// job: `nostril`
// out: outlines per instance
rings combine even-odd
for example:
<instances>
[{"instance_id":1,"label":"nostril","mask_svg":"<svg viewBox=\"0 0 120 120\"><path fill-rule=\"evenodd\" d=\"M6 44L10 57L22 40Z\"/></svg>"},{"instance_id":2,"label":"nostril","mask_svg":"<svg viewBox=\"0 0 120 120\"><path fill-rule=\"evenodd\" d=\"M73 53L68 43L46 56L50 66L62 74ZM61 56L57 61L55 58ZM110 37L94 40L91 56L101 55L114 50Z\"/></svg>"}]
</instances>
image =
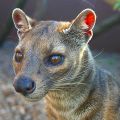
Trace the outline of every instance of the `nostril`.
<instances>
[{"instance_id":1,"label":"nostril","mask_svg":"<svg viewBox=\"0 0 120 120\"><path fill-rule=\"evenodd\" d=\"M15 80L15 83L14 81L13 85L17 93L18 92L24 94L29 94L33 92L35 90L36 86L35 82L31 79L27 77L20 77L19 79Z\"/></svg>"},{"instance_id":2,"label":"nostril","mask_svg":"<svg viewBox=\"0 0 120 120\"><path fill-rule=\"evenodd\" d=\"M27 93L32 93L34 91L35 87L35 83L36 82L32 81L27 85L26 89Z\"/></svg>"}]
</instances>

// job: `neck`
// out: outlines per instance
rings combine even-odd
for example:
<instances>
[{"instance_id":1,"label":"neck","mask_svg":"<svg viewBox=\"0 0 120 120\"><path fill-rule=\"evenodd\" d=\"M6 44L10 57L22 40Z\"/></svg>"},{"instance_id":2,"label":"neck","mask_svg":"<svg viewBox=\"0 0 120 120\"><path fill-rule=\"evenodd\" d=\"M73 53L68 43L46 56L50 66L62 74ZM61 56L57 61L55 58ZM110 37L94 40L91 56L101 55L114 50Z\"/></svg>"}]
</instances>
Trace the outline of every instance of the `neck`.
<instances>
[{"instance_id":1,"label":"neck","mask_svg":"<svg viewBox=\"0 0 120 120\"><path fill-rule=\"evenodd\" d=\"M73 120L75 116L83 119L80 120L84 120L86 117L86 113L90 113L95 112L93 111L97 108L93 105L96 105L91 102L93 100L92 97L94 93L94 88L92 82L94 80L95 74L95 66L92 56L88 50L87 54L86 54L82 56L86 58L81 58L84 59L88 58L88 62L87 60L86 63L84 63L85 61L84 60L80 61L78 60L83 67L81 67L81 69L74 74L76 74L74 77L74 81L82 82L85 84L82 84L74 85L70 87L66 86L66 88L64 89L54 91L50 91L47 95L45 99L46 99L47 104L47 108L49 117L54 117L55 120L59 119L62 120ZM84 71L86 72L83 74L80 73ZM88 118L90 116L87 114ZM79 80L78 77L80 78ZM87 64L85 65L83 64ZM77 69L79 69L78 67ZM82 76L80 77L78 76ZM90 108L88 109L86 108ZM91 108L91 111L90 109Z\"/></svg>"}]
</instances>

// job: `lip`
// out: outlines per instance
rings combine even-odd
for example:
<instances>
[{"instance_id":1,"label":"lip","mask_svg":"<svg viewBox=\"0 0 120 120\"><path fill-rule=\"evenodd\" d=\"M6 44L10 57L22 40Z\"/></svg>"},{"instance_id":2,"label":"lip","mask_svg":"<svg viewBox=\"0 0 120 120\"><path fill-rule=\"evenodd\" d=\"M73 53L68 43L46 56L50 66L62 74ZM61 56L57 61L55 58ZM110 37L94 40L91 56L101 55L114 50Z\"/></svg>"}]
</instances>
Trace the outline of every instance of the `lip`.
<instances>
[{"instance_id":1,"label":"lip","mask_svg":"<svg viewBox=\"0 0 120 120\"><path fill-rule=\"evenodd\" d=\"M27 94L22 96L24 97L26 101L33 102L39 101L43 99L44 98L46 94L40 94L36 95L36 93L30 93L32 94Z\"/></svg>"},{"instance_id":2,"label":"lip","mask_svg":"<svg viewBox=\"0 0 120 120\"><path fill-rule=\"evenodd\" d=\"M36 102L41 100L38 98L31 98L27 96L24 96L26 101L31 102Z\"/></svg>"}]
</instances>

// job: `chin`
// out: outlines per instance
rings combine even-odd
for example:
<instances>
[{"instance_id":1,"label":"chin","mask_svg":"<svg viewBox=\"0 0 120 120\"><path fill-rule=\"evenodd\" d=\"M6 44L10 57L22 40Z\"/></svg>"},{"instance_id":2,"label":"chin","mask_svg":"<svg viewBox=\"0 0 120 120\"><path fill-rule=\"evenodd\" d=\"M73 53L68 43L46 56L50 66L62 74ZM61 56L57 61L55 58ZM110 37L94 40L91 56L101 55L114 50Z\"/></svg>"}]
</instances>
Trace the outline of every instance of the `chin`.
<instances>
[{"instance_id":1,"label":"chin","mask_svg":"<svg viewBox=\"0 0 120 120\"><path fill-rule=\"evenodd\" d=\"M33 92L32 94L24 95L25 100L31 102L36 102L41 100L46 94L37 94Z\"/></svg>"}]
</instances>

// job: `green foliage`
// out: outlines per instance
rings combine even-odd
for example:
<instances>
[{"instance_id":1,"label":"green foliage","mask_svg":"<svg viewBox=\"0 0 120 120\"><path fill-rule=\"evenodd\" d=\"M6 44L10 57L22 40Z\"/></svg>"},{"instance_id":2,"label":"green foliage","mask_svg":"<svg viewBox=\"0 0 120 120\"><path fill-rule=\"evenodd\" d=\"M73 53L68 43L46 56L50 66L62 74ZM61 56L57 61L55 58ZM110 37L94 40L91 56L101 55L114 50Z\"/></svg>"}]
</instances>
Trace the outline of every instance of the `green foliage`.
<instances>
[{"instance_id":1,"label":"green foliage","mask_svg":"<svg viewBox=\"0 0 120 120\"><path fill-rule=\"evenodd\" d=\"M115 10L119 10L120 12L120 0L105 0L105 2L112 6L113 9Z\"/></svg>"},{"instance_id":2,"label":"green foliage","mask_svg":"<svg viewBox=\"0 0 120 120\"><path fill-rule=\"evenodd\" d=\"M117 0L113 7L114 7L115 10L119 10L120 12L120 0Z\"/></svg>"}]
</instances>

